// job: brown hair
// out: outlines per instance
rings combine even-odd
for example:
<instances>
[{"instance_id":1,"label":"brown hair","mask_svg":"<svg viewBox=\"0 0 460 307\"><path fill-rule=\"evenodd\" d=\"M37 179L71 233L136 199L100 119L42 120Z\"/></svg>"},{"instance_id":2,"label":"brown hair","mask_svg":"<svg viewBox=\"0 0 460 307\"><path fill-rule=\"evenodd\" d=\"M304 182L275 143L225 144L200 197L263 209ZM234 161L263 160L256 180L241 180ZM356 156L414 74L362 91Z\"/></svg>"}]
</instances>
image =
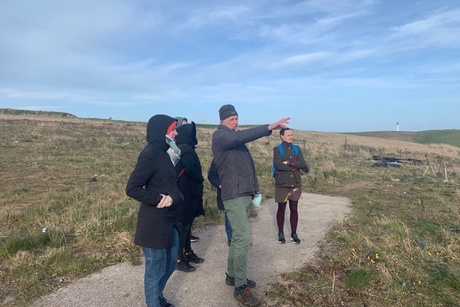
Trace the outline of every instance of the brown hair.
<instances>
[{"instance_id":1,"label":"brown hair","mask_svg":"<svg viewBox=\"0 0 460 307\"><path fill-rule=\"evenodd\" d=\"M292 130L289 128L283 128L281 129L280 130L280 136L283 136L286 130Z\"/></svg>"}]
</instances>

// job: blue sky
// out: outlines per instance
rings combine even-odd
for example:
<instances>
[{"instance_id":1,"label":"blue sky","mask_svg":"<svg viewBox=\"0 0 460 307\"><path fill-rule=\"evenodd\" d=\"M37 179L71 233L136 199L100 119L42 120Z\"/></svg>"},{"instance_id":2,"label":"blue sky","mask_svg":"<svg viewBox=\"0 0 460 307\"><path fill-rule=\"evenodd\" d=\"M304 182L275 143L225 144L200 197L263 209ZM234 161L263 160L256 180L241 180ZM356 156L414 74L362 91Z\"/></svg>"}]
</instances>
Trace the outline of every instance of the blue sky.
<instances>
[{"instance_id":1,"label":"blue sky","mask_svg":"<svg viewBox=\"0 0 460 307\"><path fill-rule=\"evenodd\" d=\"M160 113L176 116L185 116L197 123L218 124L218 108L224 104L234 104L239 114L240 124L262 124L274 122L283 117L291 117L290 127L301 130L339 132L395 130L397 121L402 131L460 129L460 1L374 0L322 0L300 1L276 0L227 1L123 0L24 0L3 0L0 5L0 107L65 112L84 118L108 118L146 122L152 115Z\"/></svg>"}]
</instances>

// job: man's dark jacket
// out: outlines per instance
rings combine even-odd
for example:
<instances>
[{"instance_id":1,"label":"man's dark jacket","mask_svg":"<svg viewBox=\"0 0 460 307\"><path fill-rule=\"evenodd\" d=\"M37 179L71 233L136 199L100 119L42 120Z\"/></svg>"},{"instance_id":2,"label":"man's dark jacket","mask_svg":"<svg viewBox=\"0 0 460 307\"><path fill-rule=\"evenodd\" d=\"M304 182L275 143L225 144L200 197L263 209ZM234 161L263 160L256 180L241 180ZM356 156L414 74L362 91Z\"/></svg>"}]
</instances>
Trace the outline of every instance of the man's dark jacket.
<instances>
[{"instance_id":1,"label":"man's dark jacket","mask_svg":"<svg viewBox=\"0 0 460 307\"><path fill-rule=\"evenodd\" d=\"M169 146L166 142L165 137L168 128L176 119L165 115L155 115L148 121L146 138L147 143L139 155L137 163L127 182L126 191L127 195L141 202L138 214L137 224L134 242L138 245L143 247L155 249L163 249L172 246L172 229L175 222L177 222L177 215L182 195L177 186L176 177L176 171L167 152ZM173 203L170 207L162 208L155 207L163 197L159 194L171 195Z\"/></svg>"},{"instance_id":2,"label":"man's dark jacket","mask_svg":"<svg viewBox=\"0 0 460 307\"><path fill-rule=\"evenodd\" d=\"M223 201L246 195L255 194L259 192L259 185L256 177L255 166L253 159L246 145L245 144L249 142L271 134L267 125L242 130L234 131L223 125L219 125L217 129L213 134L212 139L212 150L222 188L222 199Z\"/></svg>"},{"instance_id":3,"label":"man's dark jacket","mask_svg":"<svg viewBox=\"0 0 460 307\"><path fill-rule=\"evenodd\" d=\"M214 159L213 159L210 166L207 177L212 186L216 188L217 192L216 193L216 199L217 205L219 209L220 210L224 211L225 209L222 199L221 194L221 190L220 186L221 184L220 179L218 175L217 168Z\"/></svg>"}]
</instances>

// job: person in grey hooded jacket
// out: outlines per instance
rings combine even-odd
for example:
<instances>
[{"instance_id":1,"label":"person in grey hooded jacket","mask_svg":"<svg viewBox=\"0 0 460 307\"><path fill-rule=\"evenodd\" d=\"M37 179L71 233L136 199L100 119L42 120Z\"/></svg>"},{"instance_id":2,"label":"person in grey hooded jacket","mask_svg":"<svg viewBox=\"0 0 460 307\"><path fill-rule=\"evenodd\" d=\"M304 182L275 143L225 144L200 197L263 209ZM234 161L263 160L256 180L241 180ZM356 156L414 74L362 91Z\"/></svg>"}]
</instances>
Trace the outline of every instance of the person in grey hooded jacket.
<instances>
[{"instance_id":1,"label":"person in grey hooded jacket","mask_svg":"<svg viewBox=\"0 0 460 307\"><path fill-rule=\"evenodd\" d=\"M251 240L251 235L248 214L248 210L254 195L260 193L253 159L245 143L270 135L274 129L285 128L289 118L284 118L272 124L260 126L243 130L238 130L238 114L233 105L226 104L219 108L220 124L212 137L212 148L213 156L221 183L222 200L229 219L233 235L228 254L227 265L227 274L226 281L227 285L235 286L234 293L234 298L247 306L259 306L262 302L252 294L250 288L257 286L254 281L247 279L247 256Z\"/></svg>"}]
</instances>

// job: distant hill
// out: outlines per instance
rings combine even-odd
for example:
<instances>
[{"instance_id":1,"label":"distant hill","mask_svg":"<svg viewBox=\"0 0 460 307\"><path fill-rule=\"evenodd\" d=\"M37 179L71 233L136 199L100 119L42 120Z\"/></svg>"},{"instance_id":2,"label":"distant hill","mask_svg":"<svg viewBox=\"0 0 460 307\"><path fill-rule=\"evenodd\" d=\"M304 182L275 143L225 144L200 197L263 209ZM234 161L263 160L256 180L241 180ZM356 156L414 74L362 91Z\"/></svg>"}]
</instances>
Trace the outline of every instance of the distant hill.
<instances>
[{"instance_id":1,"label":"distant hill","mask_svg":"<svg viewBox=\"0 0 460 307\"><path fill-rule=\"evenodd\" d=\"M460 130L452 129L454 130L431 130L415 132L393 131L381 131L365 132L343 133L342 134L358 135L379 138L390 139L425 144L446 144L458 147L460 147ZM0 115L24 115L47 116L57 118L78 118L75 115L63 112L45 111L26 110L6 108L0 108ZM219 125L211 124L197 124L198 127L207 128L215 128ZM247 128L252 127L252 125L242 125L241 128ZM92 120L100 120L102 119L93 118Z\"/></svg>"},{"instance_id":2,"label":"distant hill","mask_svg":"<svg viewBox=\"0 0 460 307\"><path fill-rule=\"evenodd\" d=\"M398 140L418 143L425 144L446 144L458 147L460 147L460 130L452 129L454 130L431 130L416 132L390 131L364 132L350 133L345 133L348 134L366 136L373 137Z\"/></svg>"},{"instance_id":3,"label":"distant hill","mask_svg":"<svg viewBox=\"0 0 460 307\"><path fill-rule=\"evenodd\" d=\"M435 143L440 143L447 144L455 146L460 147L460 130L454 130L433 130L425 131L417 133L415 141L418 143L426 144Z\"/></svg>"},{"instance_id":4,"label":"distant hill","mask_svg":"<svg viewBox=\"0 0 460 307\"><path fill-rule=\"evenodd\" d=\"M18 109L4 108L0 108L0 114L9 115L31 115L48 116L52 117L71 118L77 118L76 116L69 113L62 112L46 111L25 110Z\"/></svg>"}]
</instances>

